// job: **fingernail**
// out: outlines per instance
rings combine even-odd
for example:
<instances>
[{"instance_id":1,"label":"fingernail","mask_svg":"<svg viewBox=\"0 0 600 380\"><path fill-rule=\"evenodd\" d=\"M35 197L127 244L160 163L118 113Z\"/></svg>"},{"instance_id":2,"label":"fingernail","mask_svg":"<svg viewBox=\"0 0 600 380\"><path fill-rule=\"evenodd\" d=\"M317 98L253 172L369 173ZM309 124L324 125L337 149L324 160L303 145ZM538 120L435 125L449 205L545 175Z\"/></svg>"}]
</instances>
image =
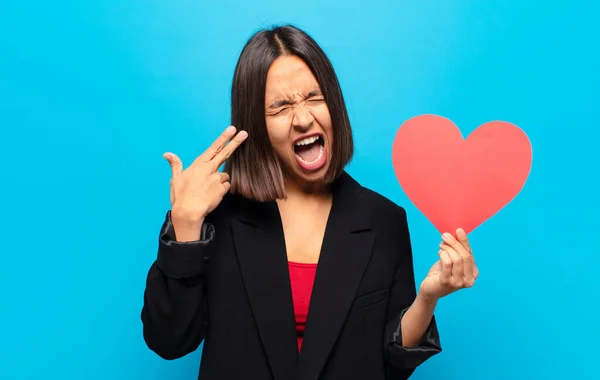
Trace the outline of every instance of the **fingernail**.
<instances>
[{"instance_id":1,"label":"fingernail","mask_svg":"<svg viewBox=\"0 0 600 380\"><path fill-rule=\"evenodd\" d=\"M448 233L444 233L443 236L445 238L450 239L451 237L452 236Z\"/></svg>"},{"instance_id":2,"label":"fingernail","mask_svg":"<svg viewBox=\"0 0 600 380\"><path fill-rule=\"evenodd\" d=\"M234 126L230 126L225 130L229 133L233 133L235 131L235 127Z\"/></svg>"},{"instance_id":3,"label":"fingernail","mask_svg":"<svg viewBox=\"0 0 600 380\"><path fill-rule=\"evenodd\" d=\"M248 134L246 131L241 131L239 134L239 135L241 138L245 138L249 135Z\"/></svg>"}]
</instances>

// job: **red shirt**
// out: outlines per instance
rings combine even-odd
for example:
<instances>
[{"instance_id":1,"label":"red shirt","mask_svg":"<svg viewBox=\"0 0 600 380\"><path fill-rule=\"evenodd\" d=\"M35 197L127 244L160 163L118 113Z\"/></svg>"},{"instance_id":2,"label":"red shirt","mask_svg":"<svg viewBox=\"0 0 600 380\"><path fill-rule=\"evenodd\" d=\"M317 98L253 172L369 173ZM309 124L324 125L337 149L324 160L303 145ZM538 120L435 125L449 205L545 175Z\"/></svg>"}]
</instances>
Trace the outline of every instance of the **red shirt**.
<instances>
[{"instance_id":1,"label":"red shirt","mask_svg":"<svg viewBox=\"0 0 600 380\"><path fill-rule=\"evenodd\" d=\"M294 311L296 319L296 324L298 344L298 348L300 352L308 314L309 305L317 267L317 264L311 264L288 262L292 292Z\"/></svg>"}]
</instances>

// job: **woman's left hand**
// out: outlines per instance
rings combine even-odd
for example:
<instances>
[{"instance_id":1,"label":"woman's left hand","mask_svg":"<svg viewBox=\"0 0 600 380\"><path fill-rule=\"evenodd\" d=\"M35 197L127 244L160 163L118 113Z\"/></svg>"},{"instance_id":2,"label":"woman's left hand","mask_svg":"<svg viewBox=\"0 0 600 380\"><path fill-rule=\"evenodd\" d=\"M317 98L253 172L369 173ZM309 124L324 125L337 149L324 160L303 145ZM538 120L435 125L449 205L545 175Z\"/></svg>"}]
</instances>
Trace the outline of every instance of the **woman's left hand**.
<instances>
[{"instance_id":1,"label":"woman's left hand","mask_svg":"<svg viewBox=\"0 0 600 380\"><path fill-rule=\"evenodd\" d=\"M428 274L421 284L419 291L420 295L426 299L434 302L441 298L458 290L464 288L468 288L473 286L479 274L466 233L462 229L458 229L456 233L458 240L448 233L442 235L443 242L440 245L440 250L438 253L440 260L433 265Z\"/></svg>"}]
</instances>

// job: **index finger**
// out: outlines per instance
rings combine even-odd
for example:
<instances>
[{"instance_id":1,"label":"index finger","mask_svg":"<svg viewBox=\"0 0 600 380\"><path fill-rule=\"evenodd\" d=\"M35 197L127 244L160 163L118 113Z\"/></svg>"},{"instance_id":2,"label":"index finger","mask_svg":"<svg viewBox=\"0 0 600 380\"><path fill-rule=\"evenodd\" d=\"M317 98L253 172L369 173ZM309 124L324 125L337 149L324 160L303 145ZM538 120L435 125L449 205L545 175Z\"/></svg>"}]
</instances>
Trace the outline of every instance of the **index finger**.
<instances>
[{"instance_id":1,"label":"index finger","mask_svg":"<svg viewBox=\"0 0 600 380\"><path fill-rule=\"evenodd\" d=\"M241 144L248 137L248 133L245 131L240 131L212 160L215 164L218 167L226 161L230 156Z\"/></svg>"},{"instance_id":2,"label":"index finger","mask_svg":"<svg viewBox=\"0 0 600 380\"><path fill-rule=\"evenodd\" d=\"M222 151L228 141L235 135L236 129L234 126L230 126L225 129L219 137L210 145L208 149L203 152L194 162L195 163L199 161L205 163L210 161L218 154Z\"/></svg>"},{"instance_id":3,"label":"index finger","mask_svg":"<svg viewBox=\"0 0 600 380\"><path fill-rule=\"evenodd\" d=\"M442 234L442 239L444 243L451 247L461 256L466 256L470 254L467 247L465 247L462 243L449 233L446 233Z\"/></svg>"}]
</instances>

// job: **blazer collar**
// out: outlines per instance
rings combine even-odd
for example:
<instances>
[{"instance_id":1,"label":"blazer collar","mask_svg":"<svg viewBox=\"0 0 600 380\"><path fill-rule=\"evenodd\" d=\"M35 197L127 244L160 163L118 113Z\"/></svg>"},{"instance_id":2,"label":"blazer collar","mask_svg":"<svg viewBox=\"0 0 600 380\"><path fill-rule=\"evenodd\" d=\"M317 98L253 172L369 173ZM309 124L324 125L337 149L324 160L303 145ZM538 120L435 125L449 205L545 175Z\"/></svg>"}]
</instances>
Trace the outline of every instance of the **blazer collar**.
<instances>
[{"instance_id":1,"label":"blazer collar","mask_svg":"<svg viewBox=\"0 0 600 380\"><path fill-rule=\"evenodd\" d=\"M369 260L374 242L374 236L370 227L370 214L364 198L364 189L345 171L333 185L333 202L327 223L311 299L301 355L298 355L295 320L284 237L280 214L275 202L243 202L232 220L232 227L235 249L254 319L275 380L299 380L316 379L322 370L343 325Z\"/></svg>"},{"instance_id":2,"label":"blazer collar","mask_svg":"<svg viewBox=\"0 0 600 380\"><path fill-rule=\"evenodd\" d=\"M366 204L362 200L364 193L364 188L353 178L348 173L344 171L336 181L332 184L333 201L331 214L338 213L347 218L344 224L349 232L354 232L370 229L370 214ZM276 202L256 202L244 199L238 206L238 210L234 214L233 218L238 221L256 228L265 228L269 229L282 227L280 215L277 207Z\"/></svg>"}]
</instances>

